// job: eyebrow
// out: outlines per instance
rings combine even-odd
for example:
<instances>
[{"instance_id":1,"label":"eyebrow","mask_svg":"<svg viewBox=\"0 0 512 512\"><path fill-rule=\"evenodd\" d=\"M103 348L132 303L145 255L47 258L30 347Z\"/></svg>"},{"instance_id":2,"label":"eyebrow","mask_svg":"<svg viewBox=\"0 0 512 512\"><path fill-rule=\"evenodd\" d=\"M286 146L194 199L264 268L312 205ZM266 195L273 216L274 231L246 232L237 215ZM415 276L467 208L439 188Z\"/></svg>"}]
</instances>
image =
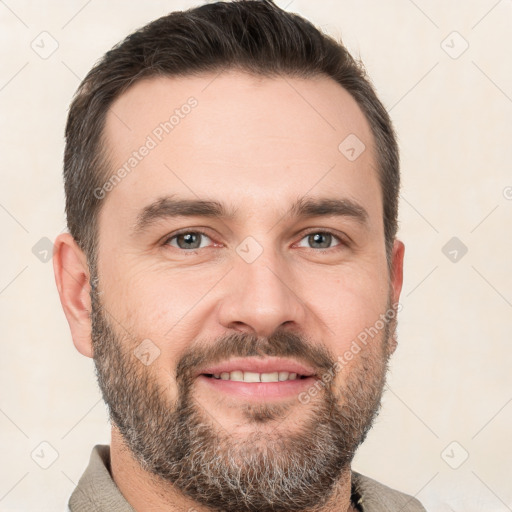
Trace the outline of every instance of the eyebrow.
<instances>
[{"instance_id":1,"label":"eyebrow","mask_svg":"<svg viewBox=\"0 0 512 512\"><path fill-rule=\"evenodd\" d=\"M133 232L136 235L146 230L152 225L161 220L178 217L197 217L216 218L222 220L229 220L235 218L238 208L229 207L220 202L212 200L190 199L180 199L173 196L167 196L159 199L143 208L138 215ZM348 217L353 219L364 227L367 227L369 218L367 211L359 203L347 198L315 198L303 196L297 199L286 214L281 218L308 218L322 216Z\"/></svg>"}]
</instances>

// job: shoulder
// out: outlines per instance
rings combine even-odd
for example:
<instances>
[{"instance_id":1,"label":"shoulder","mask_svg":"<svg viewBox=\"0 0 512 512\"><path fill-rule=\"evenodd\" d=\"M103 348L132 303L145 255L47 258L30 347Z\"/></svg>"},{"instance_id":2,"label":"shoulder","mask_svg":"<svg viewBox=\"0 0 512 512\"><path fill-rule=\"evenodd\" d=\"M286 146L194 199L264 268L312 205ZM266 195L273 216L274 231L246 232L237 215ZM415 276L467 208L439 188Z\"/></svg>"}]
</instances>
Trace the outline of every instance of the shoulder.
<instances>
[{"instance_id":1,"label":"shoulder","mask_svg":"<svg viewBox=\"0 0 512 512\"><path fill-rule=\"evenodd\" d=\"M89 462L76 487L69 499L68 504L69 510L73 512L89 512L93 510L97 512L109 511L124 512L135 512L125 499L116 485L112 477L110 470L110 445L96 445L92 450Z\"/></svg>"},{"instance_id":2,"label":"shoulder","mask_svg":"<svg viewBox=\"0 0 512 512\"><path fill-rule=\"evenodd\" d=\"M356 494L360 495L360 503L364 512L394 512L399 509L402 512L426 512L426 510L416 498L393 489L373 479L352 471L352 487Z\"/></svg>"}]
</instances>

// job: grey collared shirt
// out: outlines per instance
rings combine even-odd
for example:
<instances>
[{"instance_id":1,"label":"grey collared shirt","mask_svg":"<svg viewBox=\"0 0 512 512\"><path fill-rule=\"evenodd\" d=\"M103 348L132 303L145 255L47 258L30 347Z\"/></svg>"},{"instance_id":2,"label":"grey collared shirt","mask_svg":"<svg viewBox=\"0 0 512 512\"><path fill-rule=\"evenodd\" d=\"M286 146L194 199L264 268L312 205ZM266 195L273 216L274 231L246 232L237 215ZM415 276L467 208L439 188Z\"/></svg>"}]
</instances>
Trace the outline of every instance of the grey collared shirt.
<instances>
[{"instance_id":1,"label":"grey collared shirt","mask_svg":"<svg viewBox=\"0 0 512 512\"><path fill-rule=\"evenodd\" d=\"M79 481L68 502L68 511L73 512L135 512L119 490L112 478L110 471L110 445L97 445L93 448L90 458L89 464ZM415 498L392 489L372 479L352 471L352 492L353 498L362 512L426 512L425 508Z\"/></svg>"}]
</instances>

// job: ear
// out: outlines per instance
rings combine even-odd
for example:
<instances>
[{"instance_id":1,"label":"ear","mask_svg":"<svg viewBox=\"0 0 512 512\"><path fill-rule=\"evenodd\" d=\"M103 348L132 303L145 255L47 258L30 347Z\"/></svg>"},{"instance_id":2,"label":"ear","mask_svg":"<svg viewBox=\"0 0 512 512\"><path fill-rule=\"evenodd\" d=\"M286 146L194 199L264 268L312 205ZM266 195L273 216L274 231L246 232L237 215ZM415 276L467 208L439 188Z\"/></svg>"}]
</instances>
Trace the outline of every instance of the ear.
<instances>
[{"instance_id":1,"label":"ear","mask_svg":"<svg viewBox=\"0 0 512 512\"><path fill-rule=\"evenodd\" d=\"M390 285L392 306L396 305L398 307L403 281L403 266L405 247L401 241L395 239L391 257ZM391 321L391 338L389 339L388 352L390 356L395 351L397 347L396 328L397 320L396 316L399 311L395 310L395 315Z\"/></svg>"},{"instance_id":2,"label":"ear","mask_svg":"<svg viewBox=\"0 0 512 512\"><path fill-rule=\"evenodd\" d=\"M57 237L54 244L53 265L56 283L61 303L70 328L75 347L80 353L88 357L92 357L91 323L90 318L91 307L90 292L90 274L86 256L69 233L63 233Z\"/></svg>"},{"instance_id":3,"label":"ear","mask_svg":"<svg viewBox=\"0 0 512 512\"><path fill-rule=\"evenodd\" d=\"M394 243L391 258L391 274L392 302L394 304L398 304L402 288L403 280L403 266L405 247L403 243L399 240L395 240Z\"/></svg>"}]
</instances>

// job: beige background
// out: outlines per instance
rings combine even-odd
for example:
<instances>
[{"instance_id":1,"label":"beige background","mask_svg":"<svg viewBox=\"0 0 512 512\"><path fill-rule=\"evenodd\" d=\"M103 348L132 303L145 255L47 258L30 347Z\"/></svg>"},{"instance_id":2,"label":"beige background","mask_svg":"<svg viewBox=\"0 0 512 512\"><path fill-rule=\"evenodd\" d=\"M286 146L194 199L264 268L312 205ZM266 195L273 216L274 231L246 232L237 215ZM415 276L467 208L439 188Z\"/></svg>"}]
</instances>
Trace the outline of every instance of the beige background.
<instances>
[{"instance_id":1,"label":"beige background","mask_svg":"<svg viewBox=\"0 0 512 512\"><path fill-rule=\"evenodd\" d=\"M354 469L416 496L433 512L512 511L512 400L511 343L512 314L511 229L512 207L512 2L508 0L415 0L279 0L279 6L302 14L334 36L341 36L352 52L361 56L395 122L402 149L403 180L400 237L406 244L405 280L399 324L399 348L394 357L381 415L355 460ZM65 501L81 475L93 445L110 441L106 410L96 385L92 362L76 353L56 292L51 262L44 262L45 236L51 240L65 228L61 168L64 124L69 101L80 80L103 53L132 30L172 10L198 5L191 1L39 1L7 0L0 2L0 52L1 161L0 222L2 238L0 285L0 310L2 331L0 417L0 511L64 511ZM465 255L450 253L442 248L454 236L469 249Z\"/></svg>"}]
</instances>

